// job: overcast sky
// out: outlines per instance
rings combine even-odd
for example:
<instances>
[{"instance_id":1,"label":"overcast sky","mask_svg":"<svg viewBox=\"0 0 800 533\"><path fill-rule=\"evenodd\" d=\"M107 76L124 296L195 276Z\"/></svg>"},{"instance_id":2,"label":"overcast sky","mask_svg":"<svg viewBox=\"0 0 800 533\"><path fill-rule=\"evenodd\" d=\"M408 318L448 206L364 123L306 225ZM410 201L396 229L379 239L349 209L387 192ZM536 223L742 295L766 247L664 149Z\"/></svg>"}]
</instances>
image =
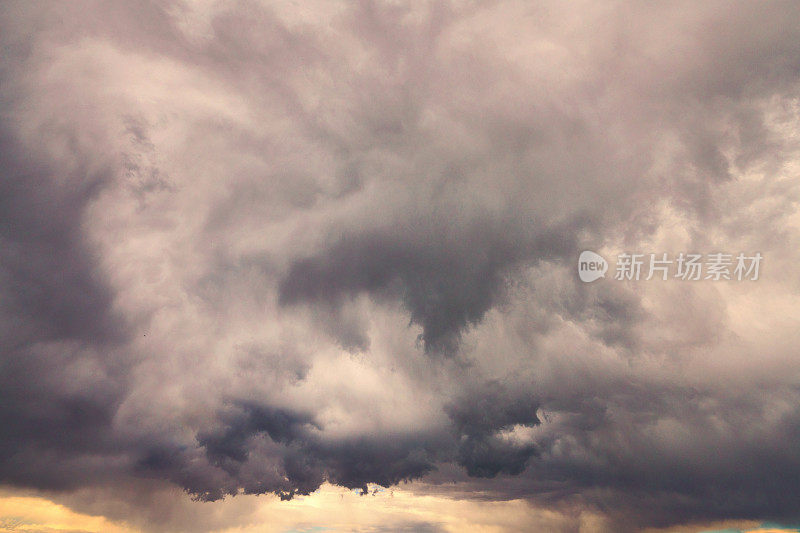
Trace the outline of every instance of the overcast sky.
<instances>
[{"instance_id":1,"label":"overcast sky","mask_svg":"<svg viewBox=\"0 0 800 533\"><path fill-rule=\"evenodd\" d=\"M531 2L527 1L5 0L0 8L0 480L0 529L25 513L25 497L126 524L136 531L285 531L315 526L340 531L464 531L483 525L491 531L623 532L703 524L800 524L800 8L797 2ZM621 253L762 254L758 280L614 280L615 261ZM577 275L582 250L597 251L611 263L605 278L584 284ZM361 498L343 488L377 493Z\"/></svg>"}]
</instances>

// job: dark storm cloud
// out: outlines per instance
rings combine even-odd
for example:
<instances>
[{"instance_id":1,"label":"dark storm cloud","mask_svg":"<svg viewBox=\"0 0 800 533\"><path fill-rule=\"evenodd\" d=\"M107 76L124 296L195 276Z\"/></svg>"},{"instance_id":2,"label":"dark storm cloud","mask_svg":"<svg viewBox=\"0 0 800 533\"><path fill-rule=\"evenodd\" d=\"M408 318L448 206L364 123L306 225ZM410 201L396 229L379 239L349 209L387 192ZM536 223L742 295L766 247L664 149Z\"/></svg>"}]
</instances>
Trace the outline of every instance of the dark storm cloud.
<instances>
[{"instance_id":1,"label":"dark storm cloud","mask_svg":"<svg viewBox=\"0 0 800 533\"><path fill-rule=\"evenodd\" d=\"M459 438L457 457L458 464L464 467L469 476L492 478L501 473L516 475L524 470L528 460L537 453L537 448L532 444L518 445L497 434L503 430L507 430L517 426L534 426L540 423L537 413L539 406L535 398L529 393L520 395L509 392L499 382L489 382L478 390L474 390L445 407Z\"/></svg>"},{"instance_id":2,"label":"dark storm cloud","mask_svg":"<svg viewBox=\"0 0 800 533\"><path fill-rule=\"evenodd\" d=\"M0 456L0 474L5 481L41 487L67 487L81 484L84 479L101 475L90 462L93 454L113 453L115 447L108 427L124 388L124 362L114 360L113 348L125 339L125 327L111 309L112 295L96 268L94 255L80 233L82 209L108 178L108 168L91 169L88 161L77 160L63 165L41 159L38 154L22 147L4 126L0 139L0 314L0 354Z\"/></svg>"},{"instance_id":3,"label":"dark storm cloud","mask_svg":"<svg viewBox=\"0 0 800 533\"><path fill-rule=\"evenodd\" d=\"M495 485L496 497L509 498L532 497L546 505L558 505L578 501L581 505L603 510L612 521L614 530L636 530L646 525L660 527L696 521L770 518L784 523L795 521L800 500L797 494L798 458L794 448L798 433L798 412L793 408L767 432L748 428L753 420L766 417L753 398L735 398L741 412L714 411L713 416L697 406L710 402L704 391L657 389L635 392L627 391L628 398L594 399L581 398L552 408L559 413L553 437L539 439L537 454L523 474ZM660 434L655 429L673 416L670 428L678 435ZM483 486L464 480L466 491ZM777 393L796 398L797 390ZM709 427L709 420L722 420L718 427ZM597 394L589 389L585 395Z\"/></svg>"},{"instance_id":4,"label":"dark storm cloud","mask_svg":"<svg viewBox=\"0 0 800 533\"><path fill-rule=\"evenodd\" d=\"M326 480L348 488L366 490L367 484L375 483L388 487L402 481L418 478L434 468L429 458L443 443L430 443L426 448L423 436L351 438L333 442L323 440L316 433L322 429L309 415L264 406L240 405L221 417L221 424L216 430L197 434L199 456L192 450L154 449L139 462L142 473L156 472L174 479L199 498L205 500L216 500L228 494L274 492L284 499L290 499L297 494L306 495L315 490ZM248 471L258 472L265 445L279 471L279 476L253 475Z\"/></svg>"},{"instance_id":5,"label":"dark storm cloud","mask_svg":"<svg viewBox=\"0 0 800 533\"><path fill-rule=\"evenodd\" d=\"M0 193L2 224L3 311L18 321L3 320L5 341L14 338L9 347L26 342L71 339L82 341L110 341L120 336L119 326L108 313L111 301L109 291L95 273L92 252L81 237L80 227L83 208L108 177L108 169L91 170L87 162L76 161L74 168L59 167L56 163L37 160L37 154L28 152L4 129L0 137L3 175Z\"/></svg>"},{"instance_id":6,"label":"dark storm cloud","mask_svg":"<svg viewBox=\"0 0 800 533\"><path fill-rule=\"evenodd\" d=\"M459 492L599 509L616 531L718 518L797 519L800 471L796 342L796 240L800 15L796 3L588 5L579 8L518 2L323 3L304 10L254 2L85 2L9 2L0 19L0 113L0 482L43 489L128 490L170 482L204 501L242 493L309 494L326 481L357 490L421 478ZM772 274L754 285L579 283L572 264L580 249L657 251L659 247L733 251L769 248ZM408 523L407 530L437 530L437 524ZM145 526L157 530L160 515L153 511ZM185 530L209 527L187 517Z\"/></svg>"},{"instance_id":7,"label":"dark storm cloud","mask_svg":"<svg viewBox=\"0 0 800 533\"><path fill-rule=\"evenodd\" d=\"M495 304L501 290L504 276L514 266L524 260L534 261L565 256L574 251L575 227L532 236L512 233L519 221L478 220L467 222L466 228L448 228L445 221L412 223L409 233L381 235L375 234L346 236L319 255L294 261L280 286L280 297L283 302L313 301L335 302L345 296L352 296L364 291L401 299L409 312L411 321L423 327L421 337L428 351L454 352L459 334L469 325L479 323L487 311Z\"/></svg>"}]
</instances>

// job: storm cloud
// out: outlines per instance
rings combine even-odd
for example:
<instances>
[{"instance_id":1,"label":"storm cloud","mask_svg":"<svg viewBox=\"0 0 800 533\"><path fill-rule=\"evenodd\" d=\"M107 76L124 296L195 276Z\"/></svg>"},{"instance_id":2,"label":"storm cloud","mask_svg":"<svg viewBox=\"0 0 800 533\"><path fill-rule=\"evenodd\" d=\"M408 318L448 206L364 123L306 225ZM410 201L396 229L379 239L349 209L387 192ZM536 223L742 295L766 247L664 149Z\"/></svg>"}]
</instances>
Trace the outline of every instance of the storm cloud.
<instances>
[{"instance_id":1,"label":"storm cloud","mask_svg":"<svg viewBox=\"0 0 800 533\"><path fill-rule=\"evenodd\" d=\"M240 494L309 495L326 482L362 491L416 480L417 490L478 499L523 499L555 509L586 508L604 517L603 532L734 519L800 521L800 372L798 314L800 218L800 6L794 2L629 4L613 2L312 2L301 5L255 1L11 1L0 12L0 482L7 486L66 494L128 494L140 487L179 488L203 502ZM600 252L762 252L762 276L755 282L616 281L580 282L575 271L578 254L586 248ZM128 511L149 530L203 529L190 518L166 527L145 497ZM440 530L409 516L408 530Z\"/></svg>"}]
</instances>

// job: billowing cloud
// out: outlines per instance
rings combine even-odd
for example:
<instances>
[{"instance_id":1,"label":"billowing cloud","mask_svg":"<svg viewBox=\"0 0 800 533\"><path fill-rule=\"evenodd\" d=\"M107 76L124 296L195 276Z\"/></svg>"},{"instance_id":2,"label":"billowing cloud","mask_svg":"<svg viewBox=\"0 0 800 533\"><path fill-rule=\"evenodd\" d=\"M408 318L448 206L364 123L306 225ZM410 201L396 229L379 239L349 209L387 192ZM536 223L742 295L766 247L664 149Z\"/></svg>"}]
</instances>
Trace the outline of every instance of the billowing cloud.
<instances>
[{"instance_id":1,"label":"billowing cloud","mask_svg":"<svg viewBox=\"0 0 800 533\"><path fill-rule=\"evenodd\" d=\"M617 531L724 520L800 521L798 290L800 171L800 8L792 2L671 4L480 2L315 2L295 5L255 1L7 2L0 17L0 329L0 480L8 486L60 493L78 508L97 505L87 494L105 494L109 514L155 530L224 527L194 518L163 520L165 504L142 494L179 489L204 502L241 494L309 495L326 482L360 491L411 481L417 493L527 502L594 517L590 522L554 520L562 530ZM763 253L762 277L754 282L613 281L579 282L576 259L587 248L611 258L622 251ZM436 531L441 524L410 518L387 527Z\"/></svg>"}]
</instances>

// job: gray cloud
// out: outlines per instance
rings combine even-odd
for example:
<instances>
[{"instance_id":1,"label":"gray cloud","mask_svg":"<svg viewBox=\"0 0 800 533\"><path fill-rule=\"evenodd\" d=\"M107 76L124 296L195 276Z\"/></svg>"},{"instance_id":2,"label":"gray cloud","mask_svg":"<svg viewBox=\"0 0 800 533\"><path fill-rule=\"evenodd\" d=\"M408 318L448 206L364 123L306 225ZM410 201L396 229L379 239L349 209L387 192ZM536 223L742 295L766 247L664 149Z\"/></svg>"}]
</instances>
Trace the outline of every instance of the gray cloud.
<instances>
[{"instance_id":1,"label":"gray cloud","mask_svg":"<svg viewBox=\"0 0 800 533\"><path fill-rule=\"evenodd\" d=\"M92 454L113 454L118 446L108 427L124 390L126 362L113 359L114 350L126 339L126 327L111 309L113 295L95 267L91 250L80 233L80 213L108 177L106 169L91 170L89 160L81 160L81 154L61 167L54 162L38 160L38 154L25 151L7 131L1 136L3 177L0 194L0 313L2 368L0 375L0 417L3 478L10 482L49 487L67 487L79 483L82 476L100 476L91 460ZM63 460L62 467L52 472L52 462Z\"/></svg>"},{"instance_id":2,"label":"gray cloud","mask_svg":"<svg viewBox=\"0 0 800 533\"><path fill-rule=\"evenodd\" d=\"M0 17L0 114L0 480L7 485L68 493L77 507L95 506L86 491L110 491L136 503L93 511L138 517L148 531L212 528L191 517L177 518L142 492L181 489L204 501L242 494L308 495L326 481L356 490L420 479L418 488L477 498L521 498L559 508L582 506L604 515L615 532L717 519L798 520L797 302L798 168L800 17L796 3L626 5L612 2L569 7L519 2L397 2L319 3L305 9L255 2L10 2ZM573 268L578 252L591 248L602 252L763 251L767 259L762 279L752 284L579 282ZM437 530L438 524L408 523L407 530Z\"/></svg>"},{"instance_id":3,"label":"gray cloud","mask_svg":"<svg viewBox=\"0 0 800 533\"><path fill-rule=\"evenodd\" d=\"M502 287L503 277L514 265L524 260L553 259L575 249L574 241L575 228L546 231L541 236L509 235L509 229L519 226L517 221L468 220L465 228L450 228L448 221L436 221L393 234L346 237L318 256L296 260L280 284L280 300L286 303L320 300L331 303L345 296L356 294L362 291L402 300L410 315L411 321L423 327L421 337L427 350L454 352L459 333L468 326L479 323L485 314L496 302Z\"/></svg>"}]
</instances>

